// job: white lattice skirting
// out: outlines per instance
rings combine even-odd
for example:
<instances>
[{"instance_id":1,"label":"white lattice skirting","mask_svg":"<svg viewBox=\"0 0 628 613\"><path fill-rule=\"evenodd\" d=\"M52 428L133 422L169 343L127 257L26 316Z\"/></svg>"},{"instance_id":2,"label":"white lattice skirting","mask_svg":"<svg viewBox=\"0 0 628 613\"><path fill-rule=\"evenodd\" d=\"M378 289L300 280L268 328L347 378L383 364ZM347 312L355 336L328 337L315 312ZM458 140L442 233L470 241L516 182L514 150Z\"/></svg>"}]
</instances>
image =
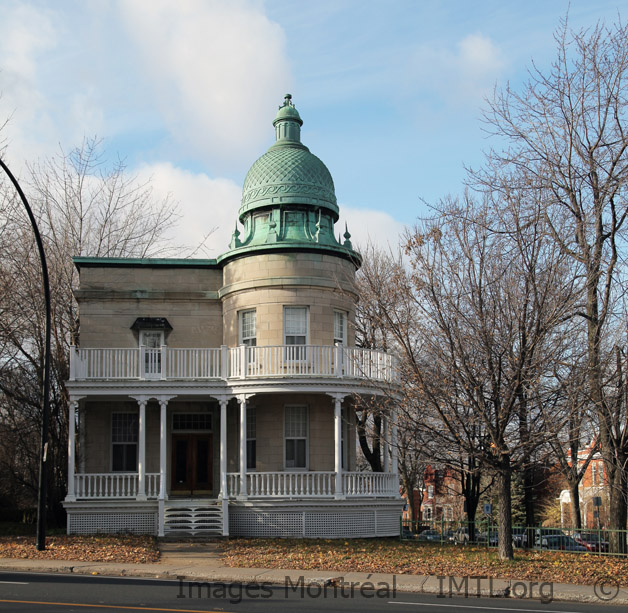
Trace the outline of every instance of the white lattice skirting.
<instances>
[{"instance_id":1,"label":"white lattice skirting","mask_svg":"<svg viewBox=\"0 0 628 613\"><path fill-rule=\"evenodd\" d=\"M336 510L330 509L310 509L300 510L284 508L269 509L235 508L231 507L229 514L229 532L231 536L256 537L329 538L364 538L394 536L399 534L400 509L384 508L380 509L340 508Z\"/></svg>"},{"instance_id":2,"label":"white lattice skirting","mask_svg":"<svg viewBox=\"0 0 628 613\"><path fill-rule=\"evenodd\" d=\"M103 513L87 512L68 512L68 534L121 533L148 534L157 534L158 528L158 512L107 511Z\"/></svg>"}]
</instances>

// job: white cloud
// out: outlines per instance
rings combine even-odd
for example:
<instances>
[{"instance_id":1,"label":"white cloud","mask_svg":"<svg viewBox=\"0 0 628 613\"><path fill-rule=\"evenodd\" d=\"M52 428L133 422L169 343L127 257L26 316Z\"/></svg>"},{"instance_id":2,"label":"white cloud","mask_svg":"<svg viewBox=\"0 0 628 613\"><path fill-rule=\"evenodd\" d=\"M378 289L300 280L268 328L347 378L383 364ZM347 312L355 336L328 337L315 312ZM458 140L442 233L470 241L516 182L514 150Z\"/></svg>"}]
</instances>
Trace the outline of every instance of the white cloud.
<instances>
[{"instance_id":1,"label":"white cloud","mask_svg":"<svg viewBox=\"0 0 628 613\"><path fill-rule=\"evenodd\" d=\"M57 39L49 11L40 10L28 4L8 3L2 8L2 19L0 19L0 125L9 120L7 124L0 135L0 140L6 140L10 147L10 161L19 167L23 160L34 150L42 153L42 135L50 135L54 130L54 123L50 117L45 96L38 88L38 80L41 70L41 62L46 53L55 46Z\"/></svg>"},{"instance_id":2,"label":"white cloud","mask_svg":"<svg viewBox=\"0 0 628 613\"><path fill-rule=\"evenodd\" d=\"M173 139L183 142L192 155L199 155L214 163L228 163L241 157L249 159L272 134L272 111L281 103L283 95L292 82L290 68L285 51L285 36L281 27L266 17L260 4L241 1L211 0L186 0L174 3L170 0L126 0L119 3L122 18L143 59L143 70L150 76L155 92L155 102L168 125Z\"/></svg>"},{"instance_id":3,"label":"white cloud","mask_svg":"<svg viewBox=\"0 0 628 613\"><path fill-rule=\"evenodd\" d=\"M358 250L369 242L385 250L391 249L395 251L406 228L405 224L398 221L389 214L383 211L362 209L340 205L341 218L336 227L336 234L344 234L346 220L351 237L351 241Z\"/></svg>"},{"instance_id":4,"label":"white cloud","mask_svg":"<svg viewBox=\"0 0 628 613\"><path fill-rule=\"evenodd\" d=\"M213 179L203 173L198 174L175 167L169 162L143 166L138 173L138 178L142 181L151 180L154 197L159 200L169 196L179 204L180 220L175 230L174 239L176 244L194 248L202 242L210 232L205 249L195 254L195 257L215 257L226 251L234 228L241 195L241 187L227 179Z\"/></svg>"},{"instance_id":5,"label":"white cloud","mask_svg":"<svg viewBox=\"0 0 628 613\"><path fill-rule=\"evenodd\" d=\"M430 92L434 93L446 107L461 107L478 106L490 92L504 68L506 63L504 55L499 47L489 38L480 34L470 34L458 41L455 50L436 45L420 45L410 61L410 77L408 81L424 96Z\"/></svg>"}]
</instances>

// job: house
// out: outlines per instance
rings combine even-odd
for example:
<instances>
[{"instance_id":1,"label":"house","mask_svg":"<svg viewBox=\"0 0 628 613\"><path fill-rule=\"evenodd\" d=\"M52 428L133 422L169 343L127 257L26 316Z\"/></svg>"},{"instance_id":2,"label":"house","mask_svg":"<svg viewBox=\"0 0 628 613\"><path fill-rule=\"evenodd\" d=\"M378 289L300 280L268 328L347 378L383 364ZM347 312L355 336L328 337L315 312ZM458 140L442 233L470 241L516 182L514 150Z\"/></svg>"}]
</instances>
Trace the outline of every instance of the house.
<instances>
[{"instance_id":1,"label":"house","mask_svg":"<svg viewBox=\"0 0 628 613\"><path fill-rule=\"evenodd\" d=\"M399 377L393 355L354 347L355 274L362 260L353 248L348 231L336 239L334 227L339 215L332 177L324 164L301 143L301 119L288 94L274 119L276 142L252 166L245 179L237 223L228 251L214 260L74 258L81 282L76 294L80 309L80 347L72 347L70 356L68 493L65 502L68 533L119 532L284 537L372 537L398 534L401 509L395 445L396 429L394 416L389 421L388 473L357 472L354 395L379 396L396 392Z\"/></svg>"},{"instance_id":2,"label":"house","mask_svg":"<svg viewBox=\"0 0 628 613\"><path fill-rule=\"evenodd\" d=\"M425 468L422 506L422 520L442 520L447 521L460 520L464 514L464 500L461 490L461 480L452 467L436 467L429 465Z\"/></svg>"},{"instance_id":3,"label":"house","mask_svg":"<svg viewBox=\"0 0 628 613\"><path fill-rule=\"evenodd\" d=\"M589 457L591 458L579 486L579 496L583 528L594 528L600 526L606 526L608 522L609 485L606 477L603 459L599 450L594 451L595 439L578 452L578 466L582 466ZM569 489L565 489L560 492L559 501L560 505L561 525L566 527L571 526L571 495ZM569 461L571 465L571 455Z\"/></svg>"},{"instance_id":4,"label":"house","mask_svg":"<svg viewBox=\"0 0 628 613\"><path fill-rule=\"evenodd\" d=\"M448 521L458 521L463 519L465 506L460 477L452 467L427 465L423 473L423 487L419 490L413 490L412 495L413 506L406 504L404 508L403 519L412 522L439 520ZM404 498L408 500L408 494L404 494ZM413 517L409 510L413 508Z\"/></svg>"}]
</instances>

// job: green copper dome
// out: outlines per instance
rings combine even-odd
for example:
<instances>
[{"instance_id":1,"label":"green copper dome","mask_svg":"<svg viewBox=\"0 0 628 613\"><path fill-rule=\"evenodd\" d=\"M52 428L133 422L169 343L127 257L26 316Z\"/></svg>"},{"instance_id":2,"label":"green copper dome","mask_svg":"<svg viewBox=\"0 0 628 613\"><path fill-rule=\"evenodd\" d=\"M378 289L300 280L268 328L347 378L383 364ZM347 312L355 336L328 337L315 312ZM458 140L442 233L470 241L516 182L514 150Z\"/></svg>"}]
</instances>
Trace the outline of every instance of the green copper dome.
<instances>
[{"instance_id":1,"label":"green copper dome","mask_svg":"<svg viewBox=\"0 0 628 613\"><path fill-rule=\"evenodd\" d=\"M344 236L336 235L334 227L339 215L333 180L326 166L301 143L300 130L303 122L292 102L291 95L287 94L274 119L276 142L252 165L245 179L239 217L242 227L241 232L236 222L228 252L219 258L221 262L231 258L273 251L298 251L323 252L347 259L359 267L360 257L354 250L346 226Z\"/></svg>"},{"instance_id":2,"label":"green copper dome","mask_svg":"<svg viewBox=\"0 0 628 613\"><path fill-rule=\"evenodd\" d=\"M327 209L332 212L334 220L338 220L338 210L333 181L330 172L321 160L310 152L300 141L300 128L303 123L298 112L291 102L291 96L287 95L283 104L280 108L273 123L276 133L276 142L251 167L244 182L239 218L243 221L246 214L255 209L274 207L286 204L298 204Z\"/></svg>"}]
</instances>

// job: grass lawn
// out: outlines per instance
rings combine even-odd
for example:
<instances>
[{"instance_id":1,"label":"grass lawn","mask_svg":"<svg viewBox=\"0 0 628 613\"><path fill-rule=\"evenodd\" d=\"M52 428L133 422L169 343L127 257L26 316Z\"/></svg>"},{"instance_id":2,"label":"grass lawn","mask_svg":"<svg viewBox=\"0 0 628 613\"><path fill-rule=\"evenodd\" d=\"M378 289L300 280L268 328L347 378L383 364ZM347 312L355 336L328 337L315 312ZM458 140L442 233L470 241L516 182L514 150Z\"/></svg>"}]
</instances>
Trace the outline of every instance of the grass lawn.
<instances>
[{"instance_id":1,"label":"grass lawn","mask_svg":"<svg viewBox=\"0 0 628 613\"><path fill-rule=\"evenodd\" d=\"M400 541L396 539L323 540L305 539L231 539L222 546L224 559L227 566L308 570L318 569L332 571L455 576L483 575L496 578L507 578L566 583L592 584L600 578L612 578L628 586L628 559L588 554L517 550L513 561L500 562L495 551L476 546L460 546Z\"/></svg>"}]
</instances>

